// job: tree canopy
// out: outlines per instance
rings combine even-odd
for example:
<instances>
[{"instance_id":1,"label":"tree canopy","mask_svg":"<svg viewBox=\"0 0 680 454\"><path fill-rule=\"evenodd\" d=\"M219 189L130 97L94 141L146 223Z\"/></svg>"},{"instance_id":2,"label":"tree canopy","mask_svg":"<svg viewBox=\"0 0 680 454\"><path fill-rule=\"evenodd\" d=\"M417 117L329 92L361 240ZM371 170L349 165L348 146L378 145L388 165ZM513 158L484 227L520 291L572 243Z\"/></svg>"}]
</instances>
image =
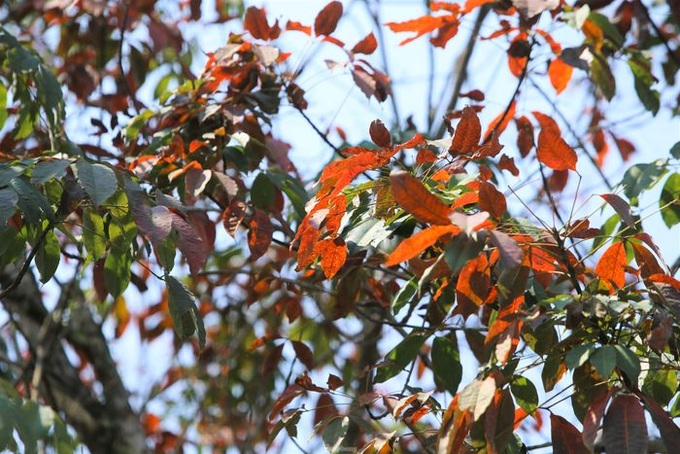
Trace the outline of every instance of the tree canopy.
<instances>
[{"instance_id":1,"label":"tree canopy","mask_svg":"<svg viewBox=\"0 0 680 454\"><path fill-rule=\"evenodd\" d=\"M680 452L678 373L680 369L680 145L678 71L680 67L680 3L633 0L506 0L426 1L408 17L384 17L390 1L331 1L307 18L272 15L263 7L237 1L28 1L0 2L0 448L16 452L72 452L83 447L94 453L296 450L342 452L518 453L542 449L557 453ZM399 84L393 74L395 58L426 75L424 100ZM657 121L670 145L650 161L638 126ZM319 112L322 106L337 114L350 97L355 103L352 126ZM216 28L229 31L226 41L207 49L198 37ZM313 83L321 77L339 84L321 95ZM485 61L485 87L473 64Z\"/></svg>"}]
</instances>

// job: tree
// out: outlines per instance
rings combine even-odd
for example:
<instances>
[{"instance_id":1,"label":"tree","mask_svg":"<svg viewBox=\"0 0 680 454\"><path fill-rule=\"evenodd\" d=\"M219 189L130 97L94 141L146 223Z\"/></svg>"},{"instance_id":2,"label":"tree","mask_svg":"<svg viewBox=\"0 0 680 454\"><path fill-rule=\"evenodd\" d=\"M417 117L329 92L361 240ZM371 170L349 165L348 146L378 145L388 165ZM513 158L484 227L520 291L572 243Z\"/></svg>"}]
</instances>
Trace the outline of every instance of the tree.
<instances>
[{"instance_id":1,"label":"tree","mask_svg":"<svg viewBox=\"0 0 680 454\"><path fill-rule=\"evenodd\" d=\"M5 312L0 359L0 447L31 452L47 446L66 453L83 444L92 452L169 452L194 446L251 451L294 443L305 452L323 444L332 452L355 448L367 452L520 452L543 446L560 453L599 450L614 452L680 451L678 380L680 299L677 243L659 247L650 228L680 224L680 141L665 159L631 164L617 183L605 169L604 162L628 161L641 137L607 118L624 98L657 117L678 114L676 77L680 63L680 3L654 4L641 1L505 1L427 2L424 16L383 23L378 2L364 3L375 28L341 41L338 30L350 6L331 1L309 23L269 17L262 8L217 0L212 11L199 0L183 1L177 10L150 2L11 2L0 5L0 238L0 298ZM424 124L402 115L385 53L387 33L406 36L397 53L429 38L430 71L434 74L434 49L461 42L452 89L430 98ZM367 112L359 116L370 140L351 142L339 124L325 129L310 107L323 101L305 92L303 74L321 60L325 48L335 53L325 65L344 74L368 102L391 106L390 127ZM311 182L275 130L286 127L291 111L308 126L295 140L320 140L333 152L332 159ZM123 367L131 351L115 352L117 343L132 341L146 350L167 341L172 355L153 360L151 379L132 394ZM508 81L493 101L476 86L469 66L486 41L503 59ZM200 71L192 59L200 57L182 34L211 22L233 27L227 43L208 53ZM598 194L594 211L578 217L573 213L583 190ZM308 50L292 54L279 47L280 35L305 42ZM583 93L586 104L561 103L567 93ZM518 195L520 175L536 196ZM663 188L652 206L644 203L654 187ZM583 177L597 183L582 189Z\"/></svg>"}]
</instances>

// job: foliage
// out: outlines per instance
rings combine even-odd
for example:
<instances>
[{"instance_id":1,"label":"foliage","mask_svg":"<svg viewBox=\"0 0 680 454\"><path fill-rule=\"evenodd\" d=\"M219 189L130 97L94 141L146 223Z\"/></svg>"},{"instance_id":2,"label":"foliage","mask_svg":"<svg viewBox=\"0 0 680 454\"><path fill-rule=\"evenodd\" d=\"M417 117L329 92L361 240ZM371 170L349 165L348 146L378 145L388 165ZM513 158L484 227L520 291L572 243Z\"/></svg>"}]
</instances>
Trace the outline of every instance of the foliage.
<instances>
[{"instance_id":1,"label":"foliage","mask_svg":"<svg viewBox=\"0 0 680 454\"><path fill-rule=\"evenodd\" d=\"M0 407L0 448L31 451L38 443L66 452L80 442L94 452L171 452L193 444L245 452L287 443L376 452L525 452L540 432L548 435L553 452L589 452L602 444L607 452L646 452L651 444L669 452L680 452L678 373L680 366L680 283L671 245L657 245L643 220L650 216L672 229L680 223L680 141L665 159L631 165L617 184L610 184L604 161L627 161L636 148L606 116L631 80L638 105L652 116L678 113L675 81L679 66L680 3L653 5L640 1L505 1L427 2L427 15L385 23L368 7L376 28L347 43L339 35L347 10L335 0L320 10L312 23L273 19L262 8L217 0L211 21L235 27L226 44L209 53L199 73L180 23L206 24L206 5L194 0L168 11L155 2L48 2L37 8L18 3L0 6L4 24L0 30L0 295L8 320L2 331ZM390 75L370 58L385 47L384 33L399 34L403 51L427 37L433 49L464 39L463 30L470 36L442 122L431 113L425 127L400 119ZM305 91L302 75L318 56L286 52L278 44L289 38L335 52L326 65L349 78L370 103L393 103L393 124L362 115L370 141L350 143L342 127L324 131L313 114L314 97ZM110 349L135 332L142 348L170 340L172 356L161 360L162 376L138 400L130 397ZM292 110L335 154L312 183L275 130ZM493 102L467 78L470 55L482 41L492 41L507 63L507 77L516 84ZM579 90L586 92L587 132L579 132L557 101ZM584 179L599 180L596 210L610 217L572 215ZM96 130L89 138L67 133L69 105ZM518 194L518 177L537 185L534 201ZM662 190L652 209L640 203L657 185ZM45 302L36 276L54 296ZM489 123L483 115L498 110ZM650 435L646 414L655 426ZM608 153L616 145L620 158Z\"/></svg>"}]
</instances>

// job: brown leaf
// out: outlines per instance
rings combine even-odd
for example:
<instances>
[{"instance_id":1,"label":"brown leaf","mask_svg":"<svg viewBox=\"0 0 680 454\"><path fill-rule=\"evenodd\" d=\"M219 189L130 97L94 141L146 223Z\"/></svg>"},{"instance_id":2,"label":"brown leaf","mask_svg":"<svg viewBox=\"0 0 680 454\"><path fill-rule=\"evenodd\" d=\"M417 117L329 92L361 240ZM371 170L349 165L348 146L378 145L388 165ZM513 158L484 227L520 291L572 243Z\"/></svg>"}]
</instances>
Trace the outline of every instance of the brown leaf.
<instances>
[{"instance_id":1,"label":"brown leaf","mask_svg":"<svg viewBox=\"0 0 680 454\"><path fill-rule=\"evenodd\" d=\"M630 205L622 198L615 194L601 194L600 197L606 201L616 212L630 229L635 229L635 223L632 214Z\"/></svg>"},{"instance_id":2,"label":"brown leaf","mask_svg":"<svg viewBox=\"0 0 680 454\"><path fill-rule=\"evenodd\" d=\"M314 357L312 352L308 346L302 342L293 340L291 342L295 353L295 357L306 367L310 370L314 368Z\"/></svg>"},{"instance_id":3,"label":"brown leaf","mask_svg":"<svg viewBox=\"0 0 680 454\"><path fill-rule=\"evenodd\" d=\"M374 143L380 147L385 148L390 148L391 144L391 138L390 134L388 130L382 121L377 119L372 121L369 128L369 132L371 139Z\"/></svg>"},{"instance_id":4,"label":"brown leaf","mask_svg":"<svg viewBox=\"0 0 680 454\"><path fill-rule=\"evenodd\" d=\"M267 21L265 10L251 6L246 11L243 27L256 39L260 39L265 40L269 39L270 33L270 28Z\"/></svg>"},{"instance_id":5,"label":"brown leaf","mask_svg":"<svg viewBox=\"0 0 680 454\"><path fill-rule=\"evenodd\" d=\"M604 413L607 404L611 395L611 391L605 391L596 397L591 403L586 412L583 422L583 430L582 439L586 447L591 451L593 450L594 444Z\"/></svg>"},{"instance_id":6,"label":"brown leaf","mask_svg":"<svg viewBox=\"0 0 680 454\"><path fill-rule=\"evenodd\" d=\"M256 208L249 223L248 240L248 245L251 253L250 260L254 261L261 257L267 250L271 243L273 231L274 230L268 215L263 211Z\"/></svg>"},{"instance_id":7,"label":"brown leaf","mask_svg":"<svg viewBox=\"0 0 680 454\"><path fill-rule=\"evenodd\" d=\"M296 384L289 385L277 399L274 404L268 418L271 421L275 419L278 414L282 411L285 406L297 397L305 393L306 392L303 388ZM282 348L283 344L278 347Z\"/></svg>"},{"instance_id":8,"label":"brown leaf","mask_svg":"<svg viewBox=\"0 0 680 454\"><path fill-rule=\"evenodd\" d=\"M641 393L639 395L643 400L647 409L651 415L654 422L659 430L662 439L666 447L668 453L680 453L680 430L675 422L661 406L657 402Z\"/></svg>"},{"instance_id":9,"label":"brown leaf","mask_svg":"<svg viewBox=\"0 0 680 454\"><path fill-rule=\"evenodd\" d=\"M508 157L506 154L502 154L499 160L498 165L498 169L505 170L511 173L515 177L519 176L519 170L516 166L513 158Z\"/></svg>"},{"instance_id":10,"label":"brown leaf","mask_svg":"<svg viewBox=\"0 0 680 454\"><path fill-rule=\"evenodd\" d=\"M479 191L479 206L481 210L489 212L495 219L501 219L507 208L506 200L504 195L494 187L491 183L485 181L481 183Z\"/></svg>"},{"instance_id":11,"label":"brown leaf","mask_svg":"<svg viewBox=\"0 0 680 454\"><path fill-rule=\"evenodd\" d=\"M374 34L371 31L365 38L360 41L352 48L351 52L355 54L361 53L362 54L372 54L377 48L378 44Z\"/></svg>"},{"instance_id":12,"label":"brown leaf","mask_svg":"<svg viewBox=\"0 0 680 454\"><path fill-rule=\"evenodd\" d=\"M528 118L523 116L514 120L518 131L517 144L519 150L522 157L526 157L534 146L534 131L533 126Z\"/></svg>"},{"instance_id":13,"label":"brown leaf","mask_svg":"<svg viewBox=\"0 0 680 454\"><path fill-rule=\"evenodd\" d=\"M451 222L448 216L450 211L449 207L427 189L421 182L406 171L392 171L390 175L390 179L393 196L396 202L408 213L412 215L419 221L439 225L450 225Z\"/></svg>"},{"instance_id":14,"label":"brown leaf","mask_svg":"<svg viewBox=\"0 0 680 454\"><path fill-rule=\"evenodd\" d=\"M551 414L550 420L551 424L551 430L552 448L554 454L589 454L590 452L583 444L581 434L574 426L561 416Z\"/></svg>"},{"instance_id":15,"label":"brown leaf","mask_svg":"<svg viewBox=\"0 0 680 454\"><path fill-rule=\"evenodd\" d=\"M337 1L332 1L321 10L315 18L314 29L316 35L329 35L334 32L343 13L343 6L341 2Z\"/></svg>"},{"instance_id":16,"label":"brown leaf","mask_svg":"<svg viewBox=\"0 0 680 454\"><path fill-rule=\"evenodd\" d=\"M644 410L640 402L637 397L627 394L618 394L613 400L605 416L603 427L603 437L605 448L608 453L634 454L647 452L648 436Z\"/></svg>"},{"instance_id":17,"label":"brown leaf","mask_svg":"<svg viewBox=\"0 0 680 454\"><path fill-rule=\"evenodd\" d=\"M481 125L477 114L473 108L469 107L465 107L462 112L462 116L460 121L457 126L451 145L448 151L453 157L463 154L472 153L477 149L481 136Z\"/></svg>"},{"instance_id":18,"label":"brown leaf","mask_svg":"<svg viewBox=\"0 0 680 454\"><path fill-rule=\"evenodd\" d=\"M333 374L329 374L329 376L327 382L329 389L333 391L344 385L344 383L342 379Z\"/></svg>"}]
</instances>

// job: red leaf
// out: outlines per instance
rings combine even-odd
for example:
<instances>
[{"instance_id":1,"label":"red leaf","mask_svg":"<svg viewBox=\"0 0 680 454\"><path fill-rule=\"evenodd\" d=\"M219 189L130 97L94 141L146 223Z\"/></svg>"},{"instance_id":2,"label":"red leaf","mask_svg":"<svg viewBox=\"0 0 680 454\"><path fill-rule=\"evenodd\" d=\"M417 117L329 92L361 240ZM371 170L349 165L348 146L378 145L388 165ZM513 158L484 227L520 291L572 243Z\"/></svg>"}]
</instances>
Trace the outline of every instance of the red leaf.
<instances>
[{"instance_id":1,"label":"red leaf","mask_svg":"<svg viewBox=\"0 0 680 454\"><path fill-rule=\"evenodd\" d=\"M504 195L494 187L491 183L485 181L481 183L479 191L479 206L481 210L489 212L495 219L501 219L507 208L506 200Z\"/></svg>"},{"instance_id":2,"label":"red leaf","mask_svg":"<svg viewBox=\"0 0 680 454\"><path fill-rule=\"evenodd\" d=\"M246 11L244 22L244 28L256 39L268 40L270 37L271 30L268 24L264 10L251 6Z\"/></svg>"},{"instance_id":3,"label":"red leaf","mask_svg":"<svg viewBox=\"0 0 680 454\"><path fill-rule=\"evenodd\" d=\"M206 247L203 242L201 237L197 233L195 228L180 216L173 212L172 223L173 229L179 233L179 238L178 247L185 257L191 273L193 275L199 272L207 260L207 254Z\"/></svg>"},{"instance_id":4,"label":"red leaf","mask_svg":"<svg viewBox=\"0 0 680 454\"><path fill-rule=\"evenodd\" d=\"M327 381L327 384L330 390L333 391L344 385L344 382L340 378L333 374L329 374L329 377Z\"/></svg>"},{"instance_id":5,"label":"red leaf","mask_svg":"<svg viewBox=\"0 0 680 454\"><path fill-rule=\"evenodd\" d=\"M539 112L532 112L541 125L541 130L539 134L538 143L537 157L539 161L554 170L576 170L577 157L575 152L564 140L557 124L553 119L546 115Z\"/></svg>"},{"instance_id":6,"label":"red leaf","mask_svg":"<svg viewBox=\"0 0 680 454\"><path fill-rule=\"evenodd\" d=\"M609 281L614 284L616 289L622 288L625 284L625 267L627 264L627 258L625 248L623 242L619 241L612 244L602 256L599 261L595 269L596 276Z\"/></svg>"},{"instance_id":7,"label":"red leaf","mask_svg":"<svg viewBox=\"0 0 680 454\"><path fill-rule=\"evenodd\" d=\"M248 239L248 245L251 253L250 260L254 261L261 257L267 250L271 243L273 231L273 226L267 214L261 210L256 208L249 224Z\"/></svg>"},{"instance_id":8,"label":"red leaf","mask_svg":"<svg viewBox=\"0 0 680 454\"><path fill-rule=\"evenodd\" d=\"M627 394L619 394L613 400L604 418L603 433L603 438L606 452L628 454L647 453L648 437L647 428L645 419L644 410L639 400L635 396Z\"/></svg>"},{"instance_id":9,"label":"red leaf","mask_svg":"<svg viewBox=\"0 0 680 454\"><path fill-rule=\"evenodd\" d=\"M291 384L282 393L275 402L270 413L268 417L270 421L274 420L274 419L283 409L289 403L297 397L305 393L305 390L297 384ZM278 347L282 348L283 344Z\"/></svg>"},{"instance_id":10,"label":"red leaf","mask_svg":"<svg viewBox=\"0 0 680 454\"><path fill-rule=\"evenodd\" d=\"M473 108L469 107L465 107L462 112L462 116L460 121L457 126L454 137L448 151L453 157L463 154L472 153L477 149L481 136L481 125L477 114Z\"/></svg>"},{"instance_id":11,"label":"red leaf","mask_svg":"<svg viewBox=\"0 0 680 454\"><path fill-rule=\"evenodd\" d=\"M623 199L619 196L615 194L601 194L600 197L606 201L617 213L630 229L635 229L635 223L631 211L630 205Z\"/></svg>"},{"instance_id":12,"label":"red leaf","mask_svg":"<svg viewBox=\"0 0 680 454\"><path fill-rule=\"evenodd\" d=\"M315 18L314 29L316 35L329 35L334 32L343 13L343 6L341 2L337 1L332 1L321 10Z\"/></svg>"},{"instance_id":13,"label":"red leaf","mask_svg":"<svg viewBox=\"0 0 680 454\"><path fill-rule=\"evenodd\" d=\"M286 29L289 30L299 31L311 36L311 32L312 32L311 26L307 26L303 25L299 22L295 21L288 21L286 25Z\"/></svg>"},{"instance_id":14,"label":"red leaf","mask_svg":"<svg viewBox=\"0 0 680 454\"><path fill-rule=\"evenodd\" d=\"M515 77L520 77L528 63L529 50L531 47L530 43L526 40L526 34L519 34L512 40L508 50L508 65L511 72Z\"/></svg>"},{"instance_id":15,"label":"red leaf","mask_svg":"<svg viewBox=\"0 0 680 454\"><path fill-rule=\"evenodd\" d=\"M314 413L314 426L317 426L321 422L328 418L339 414L337 407L336 407L332 398L329 394L321 394L318 399L316 407Z\"/></svg>"},{"instance_id":16,"label":"red leaf","mask_svg":"<svg viewBox=\"0 0 680 454\"><path fill-rule=\"evenodd\" d=\"M416 178L404 171L392 171L390 175L390 179L393 197L398 204L407 212L412 215L419 221L439 225L451 225L448 215L450 211L449 207L433 194Z\"/></svg>"},{"instance_id":17,"label":"red leaf","mask_svg":"<svg viewBox=\"0 0 680 454\"><path fill-rule=\"evenodd\" d=\"M492 134L495 134L496 137L499 137L506 128L509 123L514 117L516 109L516 102L517 101L513 100L510 105L508 109L503 111L495 118L491 121L484 136L485 137L484 141L488 142Z\"/></svg>"},{"instance_id":18,"label":"red leaf","mask_svg":"<svg viewBox=\"0 0 680 454\"><path fill-rule=\"evenodd\" d=\"M464 11L466 14L483 5L494 2L496 0L467 0L464 7Z\"/></svg>"},{"instance_id":19,"label":"red leaf","mask_svg":"<svg viewBox=\"0 0 680 454\"><path fill-rule=\"evenodd\" d=\"M583 424L583 430L582 439L586 447L592 452L595 440L595 439L600 428L601 421L603 417L605 409L611 395L611 390L603 392L596 397L589 406L584 417Z\"/></svg>"},{"instance_id":20,"label":"red leaf","mask_svg":"<svg viewBox=\"0 0 680 454\"><path fill-rule=\"evenodd\" d=\"M476 89L474 90L469 91L471 92L462 93L458 96L460 97L467 98L473 99L472 100L480 102L484 101L485 97L484 93L481 91Z\"/></svg>"},{"instance_id":21,"label":"red leaf","mask_svg":"<svg viewBox=\"0 0 680 454\"><path fill-rule=\"evenodd\" d=\"M430 227L415 234L401 242L397 247L390 255L384 265L387 266L392 266L415 257L423 251L437 242L443 236L449 234L458 234L461 230L457 226L449 224L450 225L435 225Z\"/></svg>"},{"instance_id":22,"label":"red leaf","mask_svg":"<svg viewBox=\"0 0 680 454\"><path fill-rule=\"evenodd\" d=\"M391 144L391 137L389 132L382 121L375 119L377 120L372 121L369 128L369 132L371 139L374 143L380 147L385 148L390 148Z\"/></svg>"},{"instance_id":23,"label":"red leaf","mask_svg":"<svg viewBox=\"0 0 680 454\"><path fill-rule=\"evenodd\" d=\"M514 120L518 131L517 144L519 150L522 157L526 157L534 146L534 131L533 126L527 117L523 116Z\"/></svg>"},{"instance_id":24,"label":"red leaf","mask_svg":"<svg viewBox=\"0 0 680 454\"><path fill-rule=\"evenodd\" d=\"M361 53L362 54L372 54L377 48L378 43L372 31L365 38L360 41L352 48L351 52L355 54Z\"/></svg>"},{"instance_id":25,"label":"red leaf","mask_svg":"<svg viewBox=\"0 0 680 454\"><path fill-rule=\"evenodd\" d=\"M293 340L291 342L297 359L310 370L314 368L314 356L312 352L308 346L302 342Z\"/></svg>"},{"instance_id":26,"label":"red leaf","mask_svg":"<svg viewBox=\"0 0 680 454\"><path fill-rule=\"evenodd\" d=\"M505 170L511 173L515 177L519 176L519 170L516 166L513 158L511 158L504 154L502 154L499 160L498 165L498 169Z\"/></svg>"},{"instance_id":27,"label":"red leaf","mask_svg":"<svg viewBox=\"0 0 680 454\"><path fill-rule=\"evenodd\" d=\"M325 275L328 280L334 277L346 261L347 253L347 249L344 240L340 237L333 239L325 239L316 243L314 247L314 253L320 257L320 263Z\"/></svg>"},{"instance_id":28,"label":"red leaf","mask_svg":"<svg viewBox=\"0 0 680 454\"><path fill-rule=\"evenodd\" d=\"M573 67L567 64L559 57L558 57L550 63L548 70L550 81L558 94L562 92L567 86L572 77Z\"/></svg>"},{"instance_id":29,"label":"red leaf","mask_svg":"<svg viewBox=\"0 0 680 454\"><path fill-rule=\"evenodd\" d=\"M612 136L617 147L623 160L623 161L627 161L630 157L636 150L636 148L634 144L628 140L620 138L616 136L612 135Z\"/></svg>"},{"instance_id":30,"label":"red leaf","mask_svg":"<svg viewBox=\"0 0 680 454\"><path fill-rule=\"evenodd\" d=\"M589 454L590 452L583 444L581 440L581 433L570 423L566 419L552 413L550 418L551 424L551 434L553 454Z\"/></svg>"},{"instance_id":31,"label":"red leaf","mask_svg":"<svg viewBox=\"0 0 680 454\"><path fill-rule=\"evenodd\" d=\"M666 447L668 453L680 453L680 431L679 427L657 402L641 393L637 394L642 398L654 422L659 430L662 439Z\"/></svg>"},{"instance_id":32,"label":"red leaf","mask_svg":"<svg viewBox=\"0 0 680 454\"><path fill-rule=\"evenodd\" d=\"M282 356L282 352L284 344L279 345L274 347L265 357L262 366L262 371L263 375L268 376L277 368ZM272 409L272 414L274 414L274 410L278 407L275 402L274 409Z\"/></svg>"}]
</instances>

